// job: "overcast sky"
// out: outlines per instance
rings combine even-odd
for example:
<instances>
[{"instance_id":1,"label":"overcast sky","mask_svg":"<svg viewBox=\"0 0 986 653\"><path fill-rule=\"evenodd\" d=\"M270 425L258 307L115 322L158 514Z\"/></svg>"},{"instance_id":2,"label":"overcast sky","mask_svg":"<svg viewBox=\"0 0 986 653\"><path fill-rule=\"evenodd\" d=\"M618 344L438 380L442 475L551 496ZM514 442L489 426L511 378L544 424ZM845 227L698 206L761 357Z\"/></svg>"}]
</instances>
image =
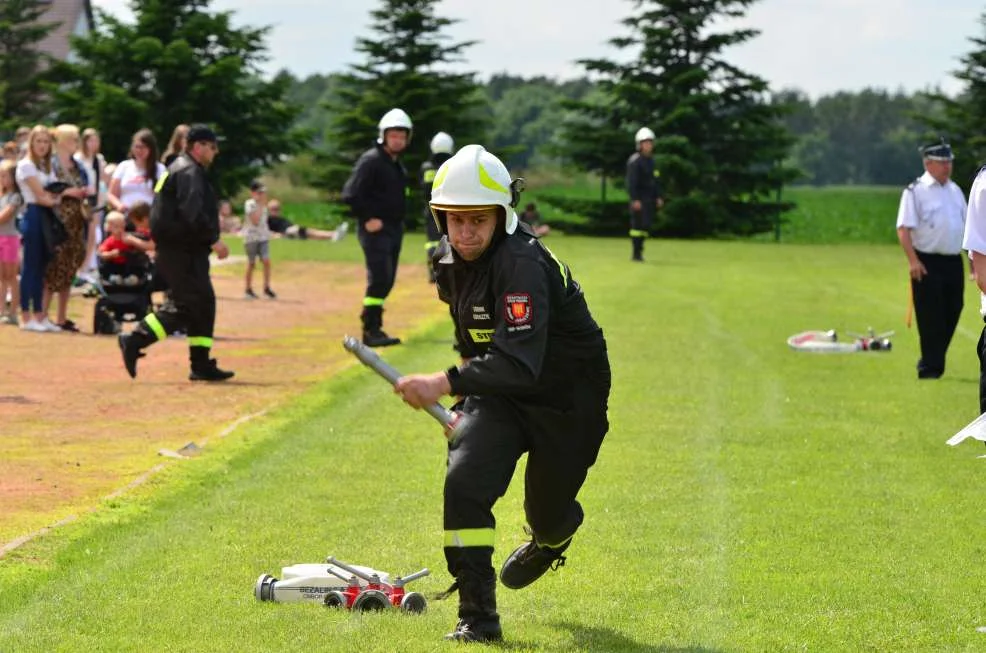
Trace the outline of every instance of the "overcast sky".
<instances>
[{"instance_id":1,"label":"overcast sky","mask_svg":"<svg viewBox=\"0 0 986 653\"><path fill-rule=\"evenodd\" d=\"M839 90L857 90L868 87L912 91L938 86L950 93L961 88L951 74L959 65L959 59L973 47L968 38L984 35L978 19L986 7L982 0L761 0L753 5L742 24L762 30L760 37L727 52L727 58L745 70L766 78L775 89L796 87L815 97ZM462 21L448 32L453 39L482 41L467 51L468 68L484 78L499 71L524 76L576 77L583 72L575 59L616 56L605 40L625 33L619 22L633 10L629 0L440 0L439 13ZM379 5L375 0L212 0L216 10L236 10L236 23L254 26L271 25L269 72L285 68L297 76L340 71L355 60L353 47L356 37L369 35L369 11ZM93 6L128 19L128 0L93 0Z\"/></svg>"}]
</instances>

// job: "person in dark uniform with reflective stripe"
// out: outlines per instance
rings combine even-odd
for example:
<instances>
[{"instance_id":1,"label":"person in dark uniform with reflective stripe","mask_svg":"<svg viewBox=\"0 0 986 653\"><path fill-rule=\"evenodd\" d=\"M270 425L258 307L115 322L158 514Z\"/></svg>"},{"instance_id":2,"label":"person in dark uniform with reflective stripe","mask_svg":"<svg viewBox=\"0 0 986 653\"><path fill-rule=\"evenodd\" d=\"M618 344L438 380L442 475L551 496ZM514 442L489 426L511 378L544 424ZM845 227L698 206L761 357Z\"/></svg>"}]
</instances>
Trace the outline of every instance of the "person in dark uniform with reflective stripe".
<instances>
[{"instance_id":1,"label":"person in dark uniform with reflective stripe","mask_svg":"<svg viewBox=\"0 0 986 653\"><path fill-rule=\"evenodd\" d=\"M209 254L214 251L221 260L230 254L227 245L221 240L217 197L206 175L206 170L218 153L218 138L212 129L205 125L192 125L188 131L185 150L169 167L166 174L159 179L155 189L157 195L151 209L151 234L156 246L156 272L162 276L170 289L170 302L163 308L146 316L129 335L119 335L119 342L126 370L132 378L136 377L138 359L144 356L143 349L181 329L187 334L191 368L190 381L224 381L234 376L233 372L220 369L215 360L210 358L216 312L216 299L209 272Z\"/></svg>"},{"instance_id":2,"label":"person in dark uniform with reflective stripe","mask_svg":"<svg viewBox=\"0 0 986 653\"><path fill-rule=\"evenodd\" d=\"M916 365L919 379L938 379L945 371L946 353L958 323L963 306L964 284L964 271L961 252L965 225L966 201L961 189L950 179L953 157L951 147L943 139L938 143L922 148L925 172L903 191L897 218L898 239L907 256L915 314L920 338L921 357Z\"/></svg>"},{"instance_id":3,"label":"person in dark uniform with reflective stripe","mask_svg":"<svg viewBox=\"0 0 986 653\"><path fill-rule=\"evenodd\" d=\"M399 338L389 336L383 329L383 309L385 301L394 285L402 242L406 208L407 172L398 157L410 143L413 125L410 118L403 110L395 108L387 112L378 123L378 138L375 145L361 155L343 189L342 198L351 208L358 221L358 238L363 251L367 269L367 284L361 316L364 345L378 347L400 344Z\"/></svg>"},{"instance_id":4,"label":"person in dark uniform with reflective stripe","mask_svg":"<svg viewBox=\"0 0 986 653\"><path fill-rule=\"evenodd\" d=\"M401 377L394 388L411 407L422 408L449 394L463 398L456 408L461 416L451 436L444 494L445 557L459 593L459 622L446 639L486 642L503 639L496 603L496 577L492 564L495 523L492 506L506 491L520 455L528 453L525 481L525 511L532 538L509 555L500 572L500 581L511 590L525 587L565 561L564 553L584 518L577 496L608 429L607 410L611 376L604 336L589 312L582 290L569 271L515 214L520 189L501 161L478 145L468 145L437 171L430 205L444 235L436 252L437 285L440 298L448 304L455 327L456 346L464 361L459 365L437 373Z\"/></svg>"},{"instance_id":5,"label":"person in dark uniform with reflective stripe","mask_svg":"<svg viewBox=\"0 0 986 653\"><path fill-rule=\"evenodd\" d=\"M656 212L663 204L659 175L654 163L653 154L655 134L649 128L643 127L635 134L636 150L627 161L626 187L630 200L630 236L632 244L632 261L643 262L644 242L654 222Z\"/></svg>"},{"instance_id":6,"label":"person in dark uniform with reflective stripe","mask_svg":"<svg viewBox=\"0 0 986 653\"><path fill-rule=\"evenodd\" d=\"M422 194L426 201L424 207L424 223L426 228L427 238L425 245L429 279L430 283L436 282L433 261L433 256L441 236L428 204L435 176L439 167L452 156L454 145L453 137L444 132L438 132L432 139L430 145L432 157L422 163L420 179Z\"/></svg>"}]
</instances>

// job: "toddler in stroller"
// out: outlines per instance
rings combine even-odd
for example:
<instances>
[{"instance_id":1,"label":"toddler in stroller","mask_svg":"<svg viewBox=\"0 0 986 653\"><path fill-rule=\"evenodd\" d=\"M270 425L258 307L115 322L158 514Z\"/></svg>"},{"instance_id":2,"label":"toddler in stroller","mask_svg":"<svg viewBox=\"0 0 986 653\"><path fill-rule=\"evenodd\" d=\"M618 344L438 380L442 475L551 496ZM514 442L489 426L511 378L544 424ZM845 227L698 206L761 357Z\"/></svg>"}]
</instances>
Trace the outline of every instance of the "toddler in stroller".
<instances>
[{"instance_id":1,"label":"toddler in stroller","mask_svg":"<svg viewBox=\"0 0 986 653\"><path fill-rule=\"evenodd\" d=\"M152 263L146 251L146 244L138 236L126 232L125 216L118 212L112 212L106 216L106 228L109 235L99 246L99 281L94 284L99 296L95 307L93 329L96 334L119 334L122 322L135 322L140 320L151 310Z\"/></svg>"}]
</instances>

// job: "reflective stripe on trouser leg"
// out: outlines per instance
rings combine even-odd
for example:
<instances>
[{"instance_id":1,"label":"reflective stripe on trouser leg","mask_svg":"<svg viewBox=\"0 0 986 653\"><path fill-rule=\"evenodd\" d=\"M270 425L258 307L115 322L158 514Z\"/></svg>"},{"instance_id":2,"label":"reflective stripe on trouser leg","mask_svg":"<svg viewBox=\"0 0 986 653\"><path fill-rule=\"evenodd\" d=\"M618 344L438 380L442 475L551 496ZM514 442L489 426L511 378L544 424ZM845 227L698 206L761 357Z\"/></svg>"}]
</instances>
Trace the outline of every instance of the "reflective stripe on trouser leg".
<instances>
[{"instance_id":1,"label":"reflective stripe on trouser leg","mask_svg":"<svg viewBox=\"0 0 986 653\"><path fill-rule=\"evenodd\" d=\"M480 547L493 547L495 543L495 529L491 528L473 528L471 529L464 529L446 530L444 533L444 546L449 548Z\"/></svg>"},{"instance_id":2,"label":"reflective stripe on trouser leg","mask_svg":"<svg viewBox=\"0 0 986 653\"><path fill-rule=\"evenodd\" d=\"M648 238L648 233L646 230L630 229L629 232L629 236L633 238Z\"/></svg>"},{"instance_id":3,"label":"reflective stripe on trouser leg","mask_svg":"<svg viewBox=\"0 0 986 653\"><path fill-rule=\"evenodd\" d=\"M538 545L554 549L558 549L562 547L567 545L574 537L574 532L573 534L559 542L549 542L538 539L537 542Z\"/></svg>"},{"instance_id":4,"label":"reflective stripe on trouser leg","mask_svg":"<svg viewBox=\"0 0 986 653\"><path fill-rule=\"evenodd\" d=\"M143 321L150 331L159 340L164 340L167 336L167 331L163 324L160 321L156 314L152 313L145 317Z\"/></svg>"},{"instance_id":5,"label":"reflective stripe on trouser leg","mask_svg":"<svg viewBox=\"0 0 986 653\"><path fill-rule=\"evenodd\" d=\"M200 347L204 348L211 349L213 345L213 338L209 337L194 337L190 336L187 340L188 340L189 347Z\"/></svg>"},{"instance_id":6,"label":"reflective stripe on trouser leg","mask_svg":"<svg viewBox=\"0 0 986 653\"><path fill-rule=\"evenodd\" d=\"M371 297L364 297L363 302L363 307L376 306L383 306L385 302L385 298Z\"/></svg>"}]
</instances>

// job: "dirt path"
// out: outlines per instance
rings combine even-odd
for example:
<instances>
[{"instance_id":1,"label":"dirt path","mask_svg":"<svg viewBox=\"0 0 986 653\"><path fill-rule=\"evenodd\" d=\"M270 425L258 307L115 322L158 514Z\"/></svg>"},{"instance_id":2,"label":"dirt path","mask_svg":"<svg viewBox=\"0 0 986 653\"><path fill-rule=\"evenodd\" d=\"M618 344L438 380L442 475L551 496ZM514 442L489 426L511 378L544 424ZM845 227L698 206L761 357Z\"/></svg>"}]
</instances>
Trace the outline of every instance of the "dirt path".
<instances>
[{"instance_id":1,"label":"dirt path","mask_svg":"<svg viewBox=\"0 0 986 653\"><path fill-rule=\"evenodd\" d=\"M352 362L340 345L343 334L359 332L358 313L365 282L363 266L325 263L282 263L275 277L279 300L243 300L240 264L214 269L214 280L219 301L214 353L222 365L236 371L236 379L222 385L188 383L187 345L183 339L170 339L154 346L140 363L138 380L131 381L123 368L115 337L91 335L93 300L73 296L69 314L88 334L34 334L4 325L0 331L0 545L90 507L160 463L159 449L177 449L190 442L216 435L237 418L274 406ZM408 333L417 323L445 315L421 266L403 266L388 304L387 329L395 334Z\"/></svg>"}]
</instances>

